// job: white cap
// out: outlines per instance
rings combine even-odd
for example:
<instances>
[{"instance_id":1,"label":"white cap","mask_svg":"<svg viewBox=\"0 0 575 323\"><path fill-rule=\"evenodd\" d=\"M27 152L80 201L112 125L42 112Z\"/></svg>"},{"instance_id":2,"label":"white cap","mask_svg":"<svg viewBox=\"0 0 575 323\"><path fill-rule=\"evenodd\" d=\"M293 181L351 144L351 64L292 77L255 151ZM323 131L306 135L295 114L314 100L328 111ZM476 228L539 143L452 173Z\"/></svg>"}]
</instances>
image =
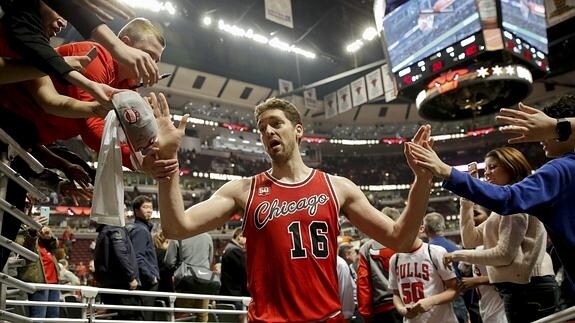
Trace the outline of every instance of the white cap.
<instances>
[{"instance_id":1,"label":"white cap","mask_svg":"<svg viewBox=\"0 0 575 323\"><path fill-rule=\"evenodd\" d=\"M122 91L114 95L112 99L117 117L124 132L132 154L139 151L145 154L147 149L156 141L158 130L157 124L152 110L148 103L136 92L132 91Z\"/></svg>"}]
</instances>

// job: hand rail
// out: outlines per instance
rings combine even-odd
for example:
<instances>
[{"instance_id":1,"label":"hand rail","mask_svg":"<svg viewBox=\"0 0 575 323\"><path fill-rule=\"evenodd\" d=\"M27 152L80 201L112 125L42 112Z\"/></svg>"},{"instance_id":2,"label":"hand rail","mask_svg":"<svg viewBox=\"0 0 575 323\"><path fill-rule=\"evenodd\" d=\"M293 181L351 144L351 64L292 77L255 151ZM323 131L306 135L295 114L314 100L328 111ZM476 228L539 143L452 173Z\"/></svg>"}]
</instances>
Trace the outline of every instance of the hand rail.
<instances>
[{"instance_id":1,"label":"hand rail","mask_svg":"<svg viewBox=\"0 0 575 323\"><path fill-rule=\"evenodd\" d=\"M564 322L570 319L575 318L575 306L573 306L545 317L533 322L534 323L555 323Z\"/></svg>"},{"instance_id":2,"label":"hand rail","mask_svg":"<svg viewBox=\"0 0 575 323\"><path fill-rule=\"evenodd\" d=\"M14 149L17 153L29 166L33 171L39 174L44 171L44 166L30 154L17 143L13 138L2 129L0 129L0 140L9 145Z\"/></svg>"},{"instance_id":3,"label":"hand rail","mask_svg":"<svg viewBox=\"0 0 575 323\"><path fill-rule=\"evenodd\" d=\"M36 289L32 284L21 281L6 274L2 273L0 273L0 283L3 284L17 288L28 293L33 293L37 290Z\"/></svg>"},{"instance_id":4,"label":"hand rail","mask_svg":"<svg viewBox=\"0 0 575 323\"><path fill-rule=\"evenodd\" d=\"M0 236L0 246L1 246L14 252L33 262L37 261L39 259L39 255L36 253L26 248L11 240L4 237L5 236Z\"/></svg>"},{"instance_id":5,"label":"hand rail","mask_svg":"<svg viewBox=\"0 0 575 323\"><path fill-rule=\"evenodd\" d=\"M39 199L45 199L46 195L39 190L29 182L25 179L18 173L4 163L0 162L0 172L5 174L11 179L35 197Z\"/></svg>"},{"instance_id":6,"label":"hand rail","mask_svg":"<svg viewBox=\"0 0 575 323\"><path fill-rule=\"evenodd\" d=\"M9 203L5 200L2 198L0 198L0 209L5 211L9 213L15 217L23 223L29 226L29 227L38 231L42 228L42 225L35 221L29 216L24 213L13 205Z\"/></svg>"},{"instance_id":7,"label":"hand rail","mask_svg":"<svg viewBox=\"0 0 575 323\"><path fill-rule=\"evenodd\" d=\"M6 320L7 322L22 323L29 323L34 322L29 318L12 313L4 310L0 310L0 320Z\"/></svg>"},{"instance_id":8,"label":"hand rail","mask_svg":"<svg viewBox=\"0 0 575 323\"><path fill-rule=\"evenodd\" d=\"M115 310L130 310L154 312L169 313L168 322L175 322L174 313L203 313L220 314L245 315L248 310L222 309L180 308L173 307L175 298L188 299L201 299L240 301L246 305L251 298L247 297L195 294L174 293L166 292L136 291L82 286L29 283L30 287L39 290L81 291L84 300L83 303L16 300L7 300L5 304L13 306L52 306L66 308L81 308L83 319L33 319L24 322L31 322L86 323L104 322L109 323L119 322L124 323L136 321L119 321L98 319L96 315L96 310L102 309ZM168 297L170 300L168 307L155 307L133 306L105 304L94 304L94 299L100 293L163 297ZM148 321L137 321L140 323L145 323ZM12 322L21 322L19 321L9 321Z\"/></svg>"}]
</instances>

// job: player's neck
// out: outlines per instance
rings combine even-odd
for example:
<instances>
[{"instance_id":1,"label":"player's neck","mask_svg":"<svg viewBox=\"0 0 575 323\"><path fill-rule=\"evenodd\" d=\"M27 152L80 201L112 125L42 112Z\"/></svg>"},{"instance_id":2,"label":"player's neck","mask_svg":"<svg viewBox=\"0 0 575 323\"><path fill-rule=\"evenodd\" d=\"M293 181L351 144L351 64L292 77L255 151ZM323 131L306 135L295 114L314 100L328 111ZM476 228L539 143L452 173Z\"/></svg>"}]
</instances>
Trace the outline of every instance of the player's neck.
<instances>
[{"instance_id":1,"label":"player's neck","mask_svg":"<svg viewBox=\"0 0 575 323\"><path fill-rule=\"evenodd\" d=\"M272 168L271 175L275 178L282 181L290 183L297 183L302 181L309 177L312 169L304 164L300 156L297 156L300 158L293 158L285 162L280 163L276 162L272 162Z\"/></svg>"}]
</instances>

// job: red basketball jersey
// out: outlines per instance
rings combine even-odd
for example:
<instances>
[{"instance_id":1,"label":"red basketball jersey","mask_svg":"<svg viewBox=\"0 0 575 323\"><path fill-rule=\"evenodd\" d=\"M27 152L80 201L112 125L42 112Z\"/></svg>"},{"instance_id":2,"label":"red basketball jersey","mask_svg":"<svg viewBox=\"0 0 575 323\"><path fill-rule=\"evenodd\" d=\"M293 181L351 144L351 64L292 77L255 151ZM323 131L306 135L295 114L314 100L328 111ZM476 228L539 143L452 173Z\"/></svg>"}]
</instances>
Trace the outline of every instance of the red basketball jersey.
<instances>
[{"instance_id":1,"label":"red basketball jersey","mask_svg":"<svg viewBox=\"0 0 575 323\"><path fill-rule=\"evenodd\" d=\"M284 183L274 178L267 172L261 173L253 177L244 219L244 234L247 238L246 249L248 280L248 288L252 297L248 310L248 319L252 322L307 322L327 320L341 309L338 291L338 282L336 268L339 205L332 185L327 174L313 169L310 176L302 182L293 184Z\"/></svg>"}]
</instances>

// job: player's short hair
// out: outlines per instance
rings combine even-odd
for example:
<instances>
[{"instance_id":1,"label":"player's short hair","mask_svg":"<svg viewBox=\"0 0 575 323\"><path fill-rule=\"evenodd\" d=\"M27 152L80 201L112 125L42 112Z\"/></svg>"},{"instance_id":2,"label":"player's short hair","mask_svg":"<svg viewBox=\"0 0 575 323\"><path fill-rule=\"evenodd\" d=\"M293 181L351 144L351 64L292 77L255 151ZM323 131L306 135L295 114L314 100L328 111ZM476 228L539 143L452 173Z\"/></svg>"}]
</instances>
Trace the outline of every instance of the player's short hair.
<instances>
[{"instance_id":1,"label":"player's short hair","mask_svg":"<svg viewBox=\"0 0 575 323\"><path fill-rule=\"evenodd\" d=\"M256 123L257 123L262 113L271 110L279 110L283 112L287 119L291 121L294 126L299 124L302 125L301 115L297 109L293 104L288 101L281 99L275 98L271 98L259 104L255 107L254 114Z\"/></svg>"},{"instance_id":2,"label":"player's short hair","mask_svg":"<svg viewBox=\"0 0 575 323\"><path fill-rule=\"evenodd\" d=\"M426 214L423 220L425 229L430 232L434 234L440 235L444 233L445 229L445 221L443 215L437 212L433 212Z\"/></svg>"},{"instance_id":3,"label":"player's short hair","mask_svg":"<svg viewBox=\"0 0 575 323\"><path fill-rule=\"evenodd\" d=\"M510 147L499 147L488 152L485 157L490 157L496 159L509 175L511 181L512 182L508 184L516 183L520 181L531 174L533 169L523 154L518 150L514 148Z\"/></svg>"},{"instance_id":4,"label":"player's short hair","mask_svg":"<svg viewBox=\"0 0 575 323\"><path fill-rule=\"evenodd\" d=\"M134 18L129 22L119 31L118 36L120 38L127 36L133 41L135 42L139 41L143 39L148 35L154 36L157 41L165 48L166 46L166 41L163 33L159 26L155 25L147 19L143 18Z\"/></svg>"},{"instance_id":5,"label":"player's short hair","mask_svg":"<svg viewBox=\"0 0 575 323\"><path fill-rule=\"evenodd\" d=\"M559 99L552 103L546 106L541 110L550 117L555 118L566 118L575 117L575 95L564 95Z\"/></svg>"},{"instance_id":6,"label":"player's short hair","mask_svg":"<svg viewBox=\"0 0 575 323\"><path fill-rule=\"evenodd\" d=\"M233 236L232 234L233 239L235 239L239 236L243 235L243 231L242 228L236 228L233 232Z\"/></svg>"},{"instance_id":7,"label":"player's short hair","mask_svg":"<svg viewBox=\"0 0 575 323\"><path fill-rule=\"evenodd\" d=\"M397 208L389 207L384 207L381 211L383 214L391 218L392 220L397 221L397 220L400 216L401 215L398 209Z\"/></svg>"},{"instance_id":8,"label":"player's short hair","mask_svg":"<svg viewBox=\"0 0 575 323\"><path fill-rule=\"evenodd\" d=\"M145 195L139 195L133 200L132 204L132 208L134 212L137 210L139 210L143 204L147 202L152 203L152 199L149 197Z\"/></svg>"}]
</instances>

